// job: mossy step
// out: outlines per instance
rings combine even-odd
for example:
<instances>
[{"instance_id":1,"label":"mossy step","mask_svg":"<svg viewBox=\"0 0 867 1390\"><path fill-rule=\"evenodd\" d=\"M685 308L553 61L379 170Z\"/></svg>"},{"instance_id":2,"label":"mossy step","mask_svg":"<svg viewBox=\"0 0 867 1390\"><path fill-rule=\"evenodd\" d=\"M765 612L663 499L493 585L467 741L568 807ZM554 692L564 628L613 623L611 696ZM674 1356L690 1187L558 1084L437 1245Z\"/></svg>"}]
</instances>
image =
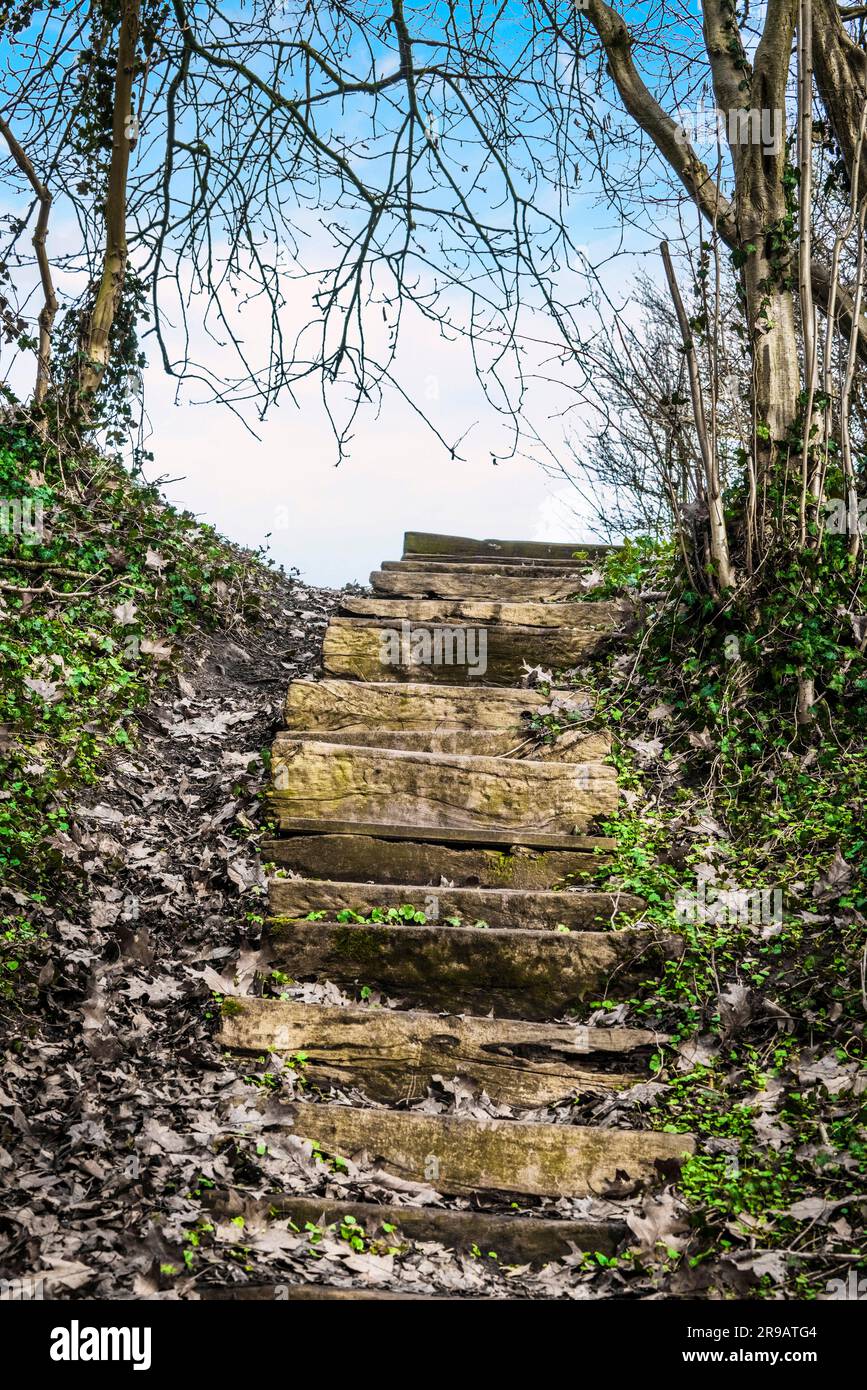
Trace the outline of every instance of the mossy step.
<instances>
[{"instance_id":1,"label":"mossy step","mask_svg":"<svg viewBox=\"0 0 867 1390\"><path fill-rule=\"evenodd\" d=\"M327 678L319 681L297 680L289 684L283 715L289 731L340 731L348 735L388 730L428 732L432 729L474 732L501 731L518 734L524 718L549 709L553 701L559 706L561 722L566 723L571 713L585 718L593 709L594 698L590 692L577 689L554 689L549 693L534 689L407 682L398 686L391 682L357 682Z\"/></svg>"},{"instance_id":2,"label":"mossy step","mask_svg":"<svg viewBox=\"0 0 867 1390\"><path fill-rule=\"evenodd\" d=\"M583 734L579 728L566 731L552 743L540 743L526 731L466 730L437 728L406 730L370 729L347 732L336 730L294 730L277 735L273 748L279 756L283 743L294 741L323 741L361 747L484 757L508 757L534 761L554 761L574 763L599 762L610 755L612 740L607 730Z\"/></svg>"},{"instance_id":3,"label":"mossy step","mask_svg":"<svg viewBox=\"0 0 867 1390\"><path fill-rule=\"evenodd\" d=\"M614 625L601 623L596 627L531 627L458 621L443 625L407 622L398 628L388 620L337 617L330 619L323 641L323 666L326 673L364 681L418 681L420 676L433 683L480 683L490 685L514 685L522 679L528 666L544 665L550 669L571 668L588 655L599 652L614 630Z\"/></svg>"},{"instance_id":4,"label":"mossy step","mask_svg":"<svg viewBox=\"0 0 867 1390\"><path fill-rule=\"evenodd\" d=\"M551 1197L601 1196L628 1183L641 1185L676 1172L681 1160L695 1149L690 1135L459 1117L298 1101L281 1108L296 1134L317 1144L326 1156L351 1158L362 1153L397 1177L427 1184L446 1195L467 1195L477 1192L499 1192Z\"/></svg>"},{"instance_id":5,"label":"mossy step","mask_svg":"<svg viewBox=\"0 0 867 1390\"><path fill-rule=\"evenodd\" d=\"M657 940L651 932L629 928L615 932L561 932L517 929L354 923L275 918L266 922L266 935L273 954L273 966L297 980L330 981L349 990L362 985L380 989L407 1006L538 1020L555 1019L589 1001L631 993L637 981L660 969L665 959L683 950L680 938Z\"/></svg>"},{"instance_id":6,"label":"mossy step","mask_svg":"<svg viewBox=\"0 0 867 1390\"><path fill-rule=\"evenodd\" d=\"M503 1215L469 1210L345 1201L324 1197L298 1197L281 1194L249 1200L241 1190L214 1191L206 1200L209 1207L225 1220L235 1216L287 1218L302 1231L307 1223L323 1228L342 1224L347 1216L359 1224L369 1239L387 1238L387 1243L400 1246L406 1242L433 1242L460 1252L481 1251L484 1257L493 1251L500 1265L527 1265L538 1267L571 1254L574 1249L613 1256L629 1234L623 1221L549 1218L520 1214ZM383 1232L383 1225L394 1228Z\"/></svg>"},{"instance_id":7,"label":"mossy step","mask_svg":"<svg viewBox=\"0 0 867 1390\"><path fill-rule=\"evenodd\" d=\"M579 629L584 628L609 630L629 615L629 608L624 604L605 602L594 603L584 602L542 603L460 599L425 599L350 595L343 598L340 605L340 615L356 617L363 616L393 622L407 621L422 624L451 624L457 622L510 625L545 628L560 627Z\"/></svg>"},{"instance_id":8,"label":"mossy step","mask_svg":"<svg viewBox=\"0 0 867 1390\"><path fill-rule=\"evenodd\" d=\"M449 918L459 918L466 926L481 921L491 928L552 929L561 926L571 929L607 928L615 916L638 914L645 905L642 899L631 894L583 889L561 892L516 889L412 885L389 885L278 877L269 881L270 910L276 915L301 918L313 912L323 912L330 918L346 908L363 916L378 908L397 909L408 903L423 911L430 925L441 924L447 931Z\"/></svg>"},{"instance_id":9,"label":"mossy step","mask_svg":"<svg viewBox=\"0 0 867 1390\"><path fill-rule=\"evenodd\" d=\"M406 884L439 885L443 879L458 887L501 887L521 889L549 889L577 881L609 862L615 841L603 838L582 841L588 847L582 850L532 850L512 845L505 851L475 847L459 848L418 840L387 840L373 836L342 834L297 835L261 842L263 861L281 866L305 877L358 882L373 880L381 884Z\"/></svg>"},{"instance_id":10,"label":"mossy step","mask_svg":"<svg viewBox=\"0 0 867 1390\"><path fill-rule=\"evenodd\" d=\"M501 566L524 572L532 571L540 573L583 573L592 565L600 563L599 559L584 551L582 557L498 556L494 553L444 552L438 553L403 553L398 559L381 561L382 566L399 564L420 568L425 567L462 566L467 568L477 566L488 568Z\"/></svg>"},{"instance_id":11,"label":"mossy step","mask_svg":"<svg viewBox=\"0 0 867 1390\"><path fill-rule=\"evenodd\" d=\"M477 1093L484 1090L497 1103L525 1107L555 1104L585 1090L623 1089L648 1078L648 1059L659 1039L647 1030L593 1028L363 1007L344 1008L258 998L234 1000L223 1018L218 1042L231 1051L280 1055L304 1053L303 1077L316 1087L358 1088L371 1100L396 1104L424 1096L434 1076L458 1077Z\"/></svg>"},{"instance_id":12,"label":"mossy step","mask_svg":"<svg viewBox=\"0 0 867 1390\"><path fill-rule=\"evenodd\" d=\"M572 559L576 551L595 555L605 555L619 548L597 542L557 542L518 540L480 539L426 532L408 531L404 533L404 555L466 554L477 555L512 556L524 558Z\"/></svg>"},{"instance_id":13,"label":"mossy step","mask_svg":"<svg viewBox=\"0 0 867 1390\"><path fill-rule=\"evenodd\" d=\"M422 838L427 842L441 845L480 848L491 847L497 850L513 850L517 848L571 853L600 846L612 848L613 842L603 837L575 833L566 834L555 831L532 831L512 830L507 827L461 826L438 825L422 826L408 822L345 820L336 817L293 814L282 827L289 834L294 836L299 834L370 837L391 842L418 841Z\"/></svg>"},{"instance_id":14,"label":"mossy step","mask_svg":"<svg viewBox=\"0 0 867 1390\"><path fill-rule=\"evenodd\" d=\"M471 579L474 575L499 576L510 578L567 579L574 582L574 591L579 590L587 566L577 562L498 560L493 558L464 556L454 557L437 557L414 556L393 560L380 561L380 571L400 573L432 573L461 575Z\"/></svg>"},{"instance_id":15,"label":"mossy step","mask_svg":"<svg viewBox=\"0 0 867 1390\"><path fill-rule=\"evenodd\" d=\"M376 594L407 598L426 598L458 600L477 599L506 602L550 602L571 600L580 590L580 578L573 573L562 576L556 572L525 571L511 567L505 574L502 567L480 567L474 571L472 566L439 566L415 569L399 567L376 570L370 574L370 584Z\"/></svg>"},{"instance_id":16,"label":"mossy step","mask_svg":"<svg viewBox=\"0 0 867 1390\"><path fill-rule=\"evenodd\" d=\"M323 742L280 739L272 758L273 797L281 829L311 829L321 817L323 829L335 829L334 820L366 834L378 825L411 825L417 835L429 830L451 829L475 837L478 832L491 831L523 844L525 832L562 835L589 830L594 821L614 813L620 797L613 768L601 763L563 763L361 748Z\"/></svg>"}]
</instances>

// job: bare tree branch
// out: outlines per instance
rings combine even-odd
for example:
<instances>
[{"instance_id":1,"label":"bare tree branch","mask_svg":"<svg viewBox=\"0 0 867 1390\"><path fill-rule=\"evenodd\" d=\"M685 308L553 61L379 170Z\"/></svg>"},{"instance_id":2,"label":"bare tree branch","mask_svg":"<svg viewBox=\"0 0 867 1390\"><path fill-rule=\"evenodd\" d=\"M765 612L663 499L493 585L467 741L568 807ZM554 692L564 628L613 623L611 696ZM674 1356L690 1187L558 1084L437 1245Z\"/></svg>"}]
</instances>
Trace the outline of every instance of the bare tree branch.
<instances>
[{"instance_id":1,"label":"bare tree branch","mask_svg":"<svg viewBox=\"0 0 867 1390\"><path fill-rule=\"evenodd\" d=\"M0 131L7 143L12 157L32 188L39 204L39 212L32 241L35 251L43 295L43 305L38 317L39 337L36 378L34 392L34 404L38 406L43 402L50 382L52 332L58 306L46 244L52 203L52 198L48 189L38 176L26 152L13 133L7 121L0 114Z\"/></svg>"}]
</instances>

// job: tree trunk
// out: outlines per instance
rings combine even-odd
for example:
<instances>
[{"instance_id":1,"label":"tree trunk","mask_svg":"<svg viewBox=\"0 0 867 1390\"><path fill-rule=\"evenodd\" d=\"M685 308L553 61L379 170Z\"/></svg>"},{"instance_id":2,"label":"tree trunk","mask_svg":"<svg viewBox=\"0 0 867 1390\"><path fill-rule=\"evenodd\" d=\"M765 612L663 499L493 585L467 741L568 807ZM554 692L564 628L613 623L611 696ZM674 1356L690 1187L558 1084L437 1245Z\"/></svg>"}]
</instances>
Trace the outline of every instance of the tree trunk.
<instances>
[{"instance_id":1,"label":"tree trunk","mask_svg":"<svg viewBox=\"0 0 867 1390\"><path fill-rule=\"evenodd\" d=\"M765 445L764 452L770 453L770 444L785 441L791 426L797 418L800 380L793 295L790 290L780 285L781 268L771 264L766 254L760 249L748 256L743 267L743 279L749 326L754 348L754 402L757 425L766 427L770 439L758 442Z\"/></svg>"},{"instance_id":2,"label":"tree trunk","mask_svg":"<svg viewBox=\"0 0 867 1390\"><path fill-rule=\"evenodd\" d=\"M867 97L867 53L850 38L843 25L836 0L813 0L813 49L816 83L851 180L859 153L863 165L867 162L859 140L865 101ZM867 186L867 168L862 167L861 176L862 187Z\"/></svg>"},{"instance_id":3,"label":"tree trunk","mask_svg":"<svg viewBox=\"0 0 867 1390\"><path fill-rule=\"evenodd\" d=\"M805 675L801 670L798 677L798 690L796 710L796 721L799 727L803 729L810 727L815 721L814 705L815 701L815 683L813 677Z\"/></svg>"},{"instance_id":4,"label":"tree trunk","mask_svg":"<svg viewBox=\"0 0 867 1390\"><path fill-rule=\"evenodd\" d=\"M81 341L82 362L80 388L83 397L91 399L99 389L110 357L110 336L122 295L128 261L126 233L126 204L129 157L136 135L132 110L132 96L137 44L140 24L140 0L122 0L114 90L112 152L109 173L105 215L106 238L102 272L93 307Z\"/></svg>"},{"instance_id":5,"label":"tree trunk","mask_svg":"<svg viewBox=\"0 0 867 1390\"><path fill-rule=\"evenodd\" d=\"M795 26L796 0L769 0L767 18L751 65L746 56L728 0L702 0L703 32L717 106L724 114L734 175L734 196L729 199L643 82L633 62L631 37L623 17L603 0L587 0L581 7L603 44L612 78L627 110L650 137L689 192L700 212L742 261L742 278L754 365L753 399L756 425L755 478L759 507L765 488L774 476L785 477L791 428L799 414L800 371L792 286L798 276L787 240L788 207L786 185L788 162L785 137L786 87ZM749 557L753 506L743 520ZM766 529L776 530L776 518L766 517Z\"/></svg>"}]
</instances>

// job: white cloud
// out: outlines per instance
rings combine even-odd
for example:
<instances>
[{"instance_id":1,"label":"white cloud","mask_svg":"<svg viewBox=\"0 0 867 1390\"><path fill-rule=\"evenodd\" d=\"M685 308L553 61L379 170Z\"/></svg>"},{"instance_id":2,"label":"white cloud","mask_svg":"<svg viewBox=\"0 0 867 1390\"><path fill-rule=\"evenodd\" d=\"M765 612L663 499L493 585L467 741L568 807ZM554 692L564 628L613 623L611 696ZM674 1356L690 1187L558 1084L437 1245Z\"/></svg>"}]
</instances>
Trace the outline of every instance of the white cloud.
<instances>
[{"instance_id":1,"label":"white cloud","mask_svg":"<svg viewBox=\"0 0 867 1390\"><path fill-rule=\"evenodd\" d=\"M465 341L447 342L409 305L404 312L396 374L407 394L425 410L447 442L463 439L460 459L453 459L406 401L387 390L380 408L366 407L356 416L349 458L336 467L337 449L321 399L319 380L311 378L296 390L297 406L287 399L263 422L255 421L258 442L230 412L218 405L174 405L174 385L155 363L146 373L146 399L154 433L155 473L177 479L166 487L166 495L244 544L259 545L270 531L270 552L280 564L297 567L308 582L338 586L349 581L364 581L381 560L399 556L404 529L423 530L483 537L522 538L555 525L550 496L553 486L539 466L521 457L492 464L492 453L503 457L511 443L507 422L487 403ZM297 282L287 286L291 297L284 316L287 343L309 316L308 287ZM266 338L265 314L255 302L244 310L241 320L247 351ZM192 355L214 369L221 351L197 334ZM541 384L533 387L538 416L542 421L553 406L554 388ZM558 540L588 534L586 526L571 530L564 510ZM372 325L367 340L374 355L382 346ZM555 422L550 433L555 444L561 429Z\"/></svg>"}]
</instances>

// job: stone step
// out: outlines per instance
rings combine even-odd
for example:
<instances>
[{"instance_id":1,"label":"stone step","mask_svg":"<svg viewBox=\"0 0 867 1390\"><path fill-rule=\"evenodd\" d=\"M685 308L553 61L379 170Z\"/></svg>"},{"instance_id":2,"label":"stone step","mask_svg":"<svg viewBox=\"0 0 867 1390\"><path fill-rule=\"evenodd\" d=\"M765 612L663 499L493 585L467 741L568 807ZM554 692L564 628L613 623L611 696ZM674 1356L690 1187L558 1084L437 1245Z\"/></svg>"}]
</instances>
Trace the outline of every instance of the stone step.
<instances>
[{"instance_id":1,"label":"stone step","mask_svg":"<svg viewBox=\"0 0 867 1390\"><path fill-rule=\"evenodd\" d=\"M295 980L330 981L347 989L365 986L381 990L409 1007L419 1007L536 1020L551 1020L607 995L617 997L634 989L637 982L661 968L664 959L682 950L682 940L675 937L659 942L651 932L629 928L614 932L541 930L354 923L271 918L265 927L275 966Z\"/></svg>"},{"instance_id":2,"label":"stone step","mask_svg":"<svg viewBox=\"0 0 867 1390\"><path fill-rule=\"evenodd\" d=\"M470 578L481 576L527 579L533 578L546 580L565 579L573 583L572 598L580 591L585 575L585 568L578 562L497 560L486 557L437 557L412 556L394 560L384 560L380 562L379 571L398 573L429 573L461 575Z\"/></svg>"},{"instance_id":3,"label":"stone step","mask_svg":"<svg viewBox=\"0 0 867 1390\"><path fill-rule=\"evenodd\" d=\"M455 622L510 625L547 628L560 627L610 630L628 615L628 609L623 604L578 602L546 603L498 601L467 599L416 599L373 595L367 596L346 595L339 606L341 615L370 617L400 624L401 620L422 624L450 624Z\"/></svg>"},{"instance_id":4,"label":"stone step","mask_svg":"<svg viewBox=\"0 0 867 1390\"><path fill-rule=\"evenodd\" d=\"M425 913L429 925L440 925L448 931L448 918L461 918L461 925L472 926L480 921L493 928L549 930L562 926L572 929L605 929L616 914L639 914L645 905L642 899L631 894L602 892L580 889L576 891L531 891L507 888L441 887L418 885L388 885L276 877L269 883L269 901L272 914L299 919L313 912L324 912L330 919L345 908L365 917L374 909L397 909L408 904Z\"/></svg>"},{"instance_id":5,"label":"stone step","mask_svg":"<svg viewBox=\"0 0 867 1390\"><path fill-rule=\"evenodd\" d=\"M374 880L380 884L440 884L443 879L459 887L501 887L521 889L549 889L569 884L609 862L615 841L603 838L583 841L589 848L566 851L531 850L511 845L506 852L480 848L459 848L418 840L388 840L366 835L322 834L264 840L260 849L264 860L306 877L359 882Z\"/></svg>"},{"instance_id":6,"label":"stone step","mask_svg":"<svg viewBox=\"0 0 867 1390\"><path fill-rule=\"evenodd\" d=\"M606 731L583 733L577 728L564 733L552 743L539 742L536 736L526 731L454 730L433 727L427 730L393 730L374 728L349 732L330 730L293 731L277 734L272 750L279 756L284 744L296 741L327 741L331 743L361 747L445 754L526 759L533 761L555 761L572 763L601 762L611 753L612 739Z\"/></svg>"},{"instance_id":7,"label":"stone step","mask_svg":"<svg viewBox=\"0 0 867 1390\"><path fill-rule=\"evenodd\" d=\"M323 1229L341 1225L348 1216L358 1223L370 1240L385 1239L387 1244L401 1246L409 1242L435 1242L447 1248L463 1252L478 1251L483 1259L495 1255L500 1265L528 1265L538 1267L571 1254L573 1249L612 1256L628 1237L628 1229L623 1221L551 1218L526 1214L503 1215L481 1211L362 1202L350 1202L324 1197L299 1197L281 1194L249 1200L242 1191L235 1189L215 1191L206 1199L209 1207L223 1220L237 1216L287 1219L301 1231L309 1223ZM385 1233L383 1225L395 1228Z\"/></svg>"},{"instance_id":8,"label":"stone step","mask_svg":"<svg viewBox=\"0 0 867 1390\"><path fill-rule=\"evenodd\" d=\"M478 1191L554 1197L603 1196L612 1190L622 1191L625 1183L641 1185L677 1171L682 1158L694 1150L694 1140L687 1134L590 1128L567 1124L533 1124L510 1120L479 1120L462 1117L298 1101L282 1108L297 1135L318 1145L325 1155L350 1159L362 1153L399 1178L426 1183L446 1195L468 1195Z\"/></svg>"},{"instance_id":9,"label":"stone step","mask_svg":"<svg viewBox=\"0 0 867 1390\"><path fill-rule=\"evenodd\" d=\"M370 583L376 594L410 598L433 598L457 600L478 599L503 602L530 602L565 601L573 598L580 587L576 576L561 577L554 574L540 578L537 571L530 576L518 570L504 576L501 569L481 573L472 571L467 565L460 569L438 566L434 568L378 570L371 572Z\"/></svg>"},{"instance_id":10,"label":"stone step","mask_svg":"<svg viewBox=\"0 0 867 1390\"><path fill-rule=\"evenodd\" d=\"M513 831L508 829L443 826L421 828L409 822L372 822L342 820L336 817L293 815L283 828L292 836L300 834L373 837L390 842L417 841L423 836L425 842L443 845L477 848L489 847L512 851L516 848L568 852L610 843L606 838L593 835L564 834L553 831Z\"/></svg>"},{"instance_id":11,"label":"stone step","mask_svg":"<svg viewBox=\"0 0 867 1390\"><path fill-rule=\"evenodd\" d=\"M547 711L556 700L564 724L570 711L582 718L592 712L595 699L590 692L574 689L552 689L549 695L540 690L478 685L470 686L407 682L397 687L393 682L358 683L328 678L319 681L299 680L290 683L284 710L285 723L290 731L340 731L349 735L377 730L459 730L467 732L520 732L524 717Z\"/></svg>"},{"instance_id":12,"label":"stone step","mask_svg":"<svg viewBox=\"0 0 867 1390\"><path fill-rule=\"evenodd\" d=\"M504 566L524 572L534 571L541 574L556 573L574 573L583 574L597 561L587 553L583 558L571 557L556 558L507 556L500 558L490 553L472 554L468 552L443 552L438 554L404 553L396 560L382 561L383 565L400 564L417 568L432 566L470 566L499 567Z\"/></svg>"},{"instance_id":13,"label":"stone step","mask_svg":"<svg viewBox=\"0 0 867 1390\"><path fill-rule=\"evenodd\" d=\"M231 999L217 1041L230 1051L281 1056L305 1053L302 1074L306 1082L320 1088L358 1088L368 1099L393 1104L424 1097L434 1076L459 1079L477 1094L484 1090L495 1103L527 1108L555 1104L586 1090L622 1089L648 1079L648 1059L659 1039L645 1030L594 1028L361 1007L343 1008L258 998Z\"/></svg>"},{"instance_id":14,"label":"stone step","mask_svg":"<svg viewBox=\"0 0 867 1390\"><path fill-rule=\"evenodd\" d=\"M323 667L327 674L365 681L418 681L420 676L431 682L515 685L525 676L527 669L538 665L553 671L571 668L592 653L599 652L615 629L603 625L593 628L505 626L493 624L488 626L464 622L428 625L411 623L395 626L384 620L339 617L330 619L323 641Z\"/></svg>"},{"instance_id":15,"label":"stone step","mask_svg":"<svg viewBox=\"0 0 867 1390\"><path fill-rule=\"evenodd\" d=\"M569 542L523 541L488 539L481 540L465 537L423 532L408 531L404 535L404 555L466 554L477 555L512 556L521 558L552 559L572 559L576 551L597 556L604 556L620 548L595 542Z\"/></svg>"},{"instance_id":16,"label":"stone step","mask_svg":"<svg viewBox=\"0 0 867 1390\"><path fill-rule=\"evenodd\" d=\"M491 830L525 844L524 833L586 833L595 820L613 813L620 799L614 769L602 763L566 763L422 753L282 739L272 759L273 798L281 829L310 830L322 819L321 829L335 829L334 819L364 834L379 825L412 825L415 836L434 829L453 829L475 837L479 831Z\"/></svg>"}]
</instances>

